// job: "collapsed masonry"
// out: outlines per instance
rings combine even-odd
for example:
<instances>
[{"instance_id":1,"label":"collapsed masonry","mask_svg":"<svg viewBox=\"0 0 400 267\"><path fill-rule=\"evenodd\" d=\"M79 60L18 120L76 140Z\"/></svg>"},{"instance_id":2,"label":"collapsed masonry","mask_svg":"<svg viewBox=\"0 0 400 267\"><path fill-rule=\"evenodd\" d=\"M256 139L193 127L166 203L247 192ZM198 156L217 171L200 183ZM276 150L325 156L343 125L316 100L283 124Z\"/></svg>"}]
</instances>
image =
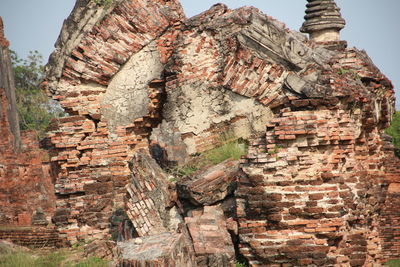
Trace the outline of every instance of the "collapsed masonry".
<instances>
[{"instance_id":1,"label":"collapsed masonry","mask_svg":"<svg viewBox=\"0 0 400 267\"><path fill-rule=\"evenodd\" d=\"M346 42L338 40L338 32L345 24L334 1L309 1L304 31L311 34L311 41L301 34L287 29L279 22L250 7L231 10L220 3L198 16L187 19L178 0L114 0L111 5L103 5L86 0L78 0L70 17L66 20L47 68L46 90L68 113L67 117L54 121L49 132L50 163L31 162L29 166L52 166L47 178L37 183L48 189L49 206L31 202L28 196L13 211L1 208L0 215L9 218L2 224L32 224L32 215L38 217L34 207L53 221L60 238L72 243L82 240L107 240L111 237L120 242L113 253L108 241L92 253L115 254L116 265L127 266L230 266L238 256L252 266L284 265L289 266L369 266L400 256L399 229L394 227L399 221L400 171L390 141L382 132L389 124L394 108L394 94L392 84L373 64L364 51L346 47ZM183 166L189 157L220 145L222 136L226 134L250 141L249 153L239 163L231 160L202 170L176 183L149 155L149 144L154 143L164 144L170 165ZM0 171L0 179L19 181L21 174ZM5 168L16 168L17 163L6 161L0 156ZM11 199L6 186L2 193L0 202ZM1 130L9 130L5 122ZM31 193L41 192L34 188Z\"/></svg>"}]
</instances>

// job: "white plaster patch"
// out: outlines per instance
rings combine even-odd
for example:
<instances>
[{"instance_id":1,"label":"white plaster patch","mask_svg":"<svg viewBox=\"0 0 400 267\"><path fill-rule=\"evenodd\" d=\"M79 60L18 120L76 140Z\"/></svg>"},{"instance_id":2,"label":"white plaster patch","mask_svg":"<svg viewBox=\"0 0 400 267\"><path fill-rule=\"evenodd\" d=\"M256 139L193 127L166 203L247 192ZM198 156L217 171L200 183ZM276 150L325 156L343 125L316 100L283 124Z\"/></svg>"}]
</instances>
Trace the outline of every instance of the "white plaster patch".
<instances>
[{"instance_id":1,"label":"white plaster patch","mask_svg":"<svg viewBox=\"0 0 400 267\"><path fill-rule=\"evenodd\" d=\"M102 113L107 121L109 126L113 127L126 125L133 122L135 119L140 118L148 114L148 106L149 102L148 93L148 85L150 81L161 78L161 74L163 70L163 66L160 62L160 56L154 41L130 58L129 60L113 78L110 83L104 96L102 102L104 106Z\"/></svg>"}]
</instances>

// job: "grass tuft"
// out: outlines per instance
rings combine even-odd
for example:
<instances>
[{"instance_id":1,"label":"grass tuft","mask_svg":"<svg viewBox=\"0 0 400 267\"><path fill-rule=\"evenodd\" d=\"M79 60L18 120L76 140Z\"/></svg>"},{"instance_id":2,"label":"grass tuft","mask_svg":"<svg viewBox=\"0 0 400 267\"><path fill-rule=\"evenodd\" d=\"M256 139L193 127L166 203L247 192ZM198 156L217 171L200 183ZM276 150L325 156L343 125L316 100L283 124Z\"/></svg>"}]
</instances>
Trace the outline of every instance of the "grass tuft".
<instances>
[{"instance_id":1,"label":"grass tuft","mask_svg":"<svg viewBox=\"0 0 400 267\"><path fill-rule=\"evenodd\" d=\"M170 169L169 172L173 178L170 178L170 181L175 182L181 178L189 176L193 174L197 171L207 166L216 165L228 159L240 160L241 156L247 154L248 144L243 140L234 140L230 139L230 140L224 142L225 139L221 141L222 145L213 149L207 151L192 158L189 163L181 167L177 168Z\"/></svg>"},{"instance_id":2,"label":"grass tuft","mask_svg":"<svg viewBox=\"0 0 400 267\"><path fill-rule=\"evenodd\" d=\"M212 164L215 165L220 163L226 160L231 158L237 160L239 160L241 156L247 153L247 146L245 143L241 143L237 140L234 141L226 143L221 146L208 151L204 154L205 158Z\"/></svg>"}]
</instances>

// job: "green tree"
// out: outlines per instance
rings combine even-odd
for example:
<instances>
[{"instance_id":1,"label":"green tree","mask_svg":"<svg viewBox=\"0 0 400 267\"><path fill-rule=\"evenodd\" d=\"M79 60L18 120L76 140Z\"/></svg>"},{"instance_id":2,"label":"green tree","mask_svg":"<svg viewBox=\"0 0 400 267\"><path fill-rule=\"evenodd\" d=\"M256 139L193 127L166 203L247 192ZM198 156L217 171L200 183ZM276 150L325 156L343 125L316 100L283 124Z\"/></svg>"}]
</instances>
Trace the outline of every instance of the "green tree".
<instances>
[{"instance_id":1,"label":"green tree","mask_svg":"<svg viewBox=\"0 0 400 267\"><path fill-rule=\"evenodd\" d=\"M394 115L391 124L392 125L388 128L387 128L385 132L391 136L392 136L394 146L397 148L396 153L397 156L400 157L400 111L397 111Z\"/></svg>"},{"instance_id":2,"label":"green tree","mask_svg":"<svg viewBox=\"0 0 400 267\"><path fill-rule=\"evenodd\" d=\"M21 130L35 130L40 138L44 137L46 129L48 126L52 118L61 116L64 113L60 106L55 103L55 101L50 100L40 88L39 86L44 76L43 56L37 51L30 51L27 59L20 59L15 52L11 51L11 57L15 74L16 94L16 98L19 115Z\"/></svg>"}]
</instances>

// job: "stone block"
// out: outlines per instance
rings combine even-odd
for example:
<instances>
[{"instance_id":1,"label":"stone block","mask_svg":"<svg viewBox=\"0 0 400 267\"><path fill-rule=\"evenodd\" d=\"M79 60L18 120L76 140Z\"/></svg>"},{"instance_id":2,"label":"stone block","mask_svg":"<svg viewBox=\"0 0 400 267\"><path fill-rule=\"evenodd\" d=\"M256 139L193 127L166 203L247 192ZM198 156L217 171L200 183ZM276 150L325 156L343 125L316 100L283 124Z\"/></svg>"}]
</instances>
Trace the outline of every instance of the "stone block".
<instances>
[{"instance_id":1,"label":"stone block","mask_svg":"<svg viewBox=\"0 0 400 267\"><path fill-rule=\"evenodd\" d=\"M239 167L239 161L229 159L219 164L205 169L203 169L195 173L195 175L186 177L177 182L177 189L180 198L188 200L195 205L212 205L224 199L228 196L231 195L236 188L236 183L240 176L243 175Z\"/></svg>"},{"instance_id":2,"label":"stone block","mask_svg":"<svg viewBox=\"0 0 400 267\"><path fill-rule=\"evenodd\" d=\"M160 234L146 237L138 238L123 242L119 242L117 245L117 257L113 266L118 266L122 267L129 266L142 266L157 267L155 266L163 267L176 266L189 267L196 266L195 257L190 247L190 243L188 243L183 234L161 233Z\"/></svg>"}]
</instances>

